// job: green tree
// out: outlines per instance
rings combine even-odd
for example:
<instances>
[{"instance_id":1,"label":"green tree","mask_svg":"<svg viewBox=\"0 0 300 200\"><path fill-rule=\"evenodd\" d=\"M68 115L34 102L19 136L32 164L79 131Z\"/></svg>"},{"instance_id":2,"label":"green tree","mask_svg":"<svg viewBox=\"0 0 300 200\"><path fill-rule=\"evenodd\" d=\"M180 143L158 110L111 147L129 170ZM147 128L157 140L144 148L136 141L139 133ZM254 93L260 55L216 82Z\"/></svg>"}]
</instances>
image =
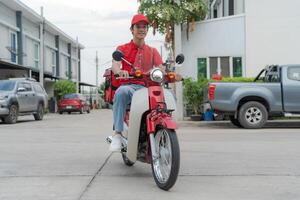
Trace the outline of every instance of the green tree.
<instances>
[{"instance_id":1,"label":"green tree","mask_svg":"<svg viewBox=\"0 0 300 200\"><path fill-rule=\"evenodd\" d=\"M74 83L68 80L60 80L56 82L55 82L54 86L54 90L56 95L57 100L60 100L65 94L74 93L76 92L76 83Z\"/></svg>"},{"instance_id":2,"label":"green tree","mask_svg":"<svg viewBox=\"0 0 300 200\"><path fill-rule=\"evenodd\" d=\"M157 31L162 34L165 34L165 39L167 43L174 43L174 26L177 25L187 23L187 33L192 32L195 26L195 21L199 21L205 18L207 11L207 6L204 0L139 0L140 4L139 8L139 12L145 14L148 18L153 28L153 35Z\"/></svg>"}]
</instances>

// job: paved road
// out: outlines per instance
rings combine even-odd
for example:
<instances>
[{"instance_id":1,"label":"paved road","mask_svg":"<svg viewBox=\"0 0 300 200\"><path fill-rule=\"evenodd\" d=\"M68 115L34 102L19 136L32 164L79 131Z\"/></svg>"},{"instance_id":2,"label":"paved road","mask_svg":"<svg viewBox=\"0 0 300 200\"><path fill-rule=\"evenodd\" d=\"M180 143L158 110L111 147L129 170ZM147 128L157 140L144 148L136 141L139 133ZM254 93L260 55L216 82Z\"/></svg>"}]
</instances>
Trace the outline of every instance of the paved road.
<instances>
[{"instance_id":1,"label":"paved road","mask_svg":"<svg viewBox=\"0 0 300 200\"><path fill-rule=\"evenodd\" d=\"M246 200L260 199L264 200L291 199L300 200L300 122L270 123L267 128L259 130L248 130L238 129L227 123L183 123L178 132L181 148L181 166L180 175L176 184L168 193L157 188L152 177L150 166L139 163L130 168L123 165L119 154L110 154L107 150L107 145L104 141L105 137L111 133L111 110L102 110L90 114L58 115L47 115L44 121L39 122L33 121L33 117L22 117L19 123L15 125L0 124L0 200L102 200L113 199L126 200L181 199ZM272 128L276 124L276 129Z\"/></svg>"}]
</instances>

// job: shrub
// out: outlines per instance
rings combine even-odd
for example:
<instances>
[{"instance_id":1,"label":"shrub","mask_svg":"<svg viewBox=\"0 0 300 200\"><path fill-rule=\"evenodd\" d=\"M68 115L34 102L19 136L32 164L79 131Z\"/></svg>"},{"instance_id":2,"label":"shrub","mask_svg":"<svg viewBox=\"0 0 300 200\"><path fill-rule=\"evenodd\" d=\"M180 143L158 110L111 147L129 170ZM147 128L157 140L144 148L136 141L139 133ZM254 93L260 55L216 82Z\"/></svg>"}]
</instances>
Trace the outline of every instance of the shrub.
<instances>
[{"instance_id":1,"label":"shrub","mask_svg":"<svg viewBox=\"0 0 300 200\"><path fill-rule=\"evenodd\" d=\"M56 82L55 81L54 88L54 89L57 100L60 100L65 94L74 93L76 92L76 83L74 83L68 80L60 80Z\"/></svg>"},{"instance_id":2,"label":"shrub","mask_svg":"<svg viewBox=\"0 0 300 200\"><path fill-rule=\"evenodd\" d=\"M208 81L207 79L198 79L197 81L192 79L193 78L188 78L186 79L185 79L183 84L184 88L183 92L185 101L187 102L188 106L191 106L193 110L193 114L200 114L200 106L203 102L204 98L205 87L206 89Z\"/></svg>"},{"instance_id":3,"label":"shrub","mask_svg":"<svg viewBox=\"0 0 300 200\"><path fill-rule=\"evenodd\" d=\"M238 77L232 77L234 78L230 77L222 77L224 78L220 81L216 80L210 80L210 82L253 82L254 80L254 78Z\"/></svg>"}]
</instances>

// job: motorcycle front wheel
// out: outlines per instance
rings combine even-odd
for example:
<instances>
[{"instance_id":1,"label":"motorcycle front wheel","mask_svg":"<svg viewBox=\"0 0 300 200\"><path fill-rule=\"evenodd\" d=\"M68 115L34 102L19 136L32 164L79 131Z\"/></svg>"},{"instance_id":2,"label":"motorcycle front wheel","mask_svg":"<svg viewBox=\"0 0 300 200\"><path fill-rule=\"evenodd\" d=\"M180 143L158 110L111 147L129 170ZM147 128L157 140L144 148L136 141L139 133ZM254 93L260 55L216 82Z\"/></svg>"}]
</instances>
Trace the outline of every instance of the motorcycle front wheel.
<instances>
[{"instance_id":1,"label":"motorcycle front wheel","mask_svg":"<svg viewBox=\"0 0 300 200\"><path fill-rule=\"evenodd\" d=\"M156 159L151 156L152 160L151 164L153 176L156 183L158 187L166 191L170 189L175 183L177 179L179 171L180 165L180 150L178 141L177 136L175 131L166 129L163 128L157 131L155 135L155 144L157 152L158 157Z\"/></svg>"}]
</instances>

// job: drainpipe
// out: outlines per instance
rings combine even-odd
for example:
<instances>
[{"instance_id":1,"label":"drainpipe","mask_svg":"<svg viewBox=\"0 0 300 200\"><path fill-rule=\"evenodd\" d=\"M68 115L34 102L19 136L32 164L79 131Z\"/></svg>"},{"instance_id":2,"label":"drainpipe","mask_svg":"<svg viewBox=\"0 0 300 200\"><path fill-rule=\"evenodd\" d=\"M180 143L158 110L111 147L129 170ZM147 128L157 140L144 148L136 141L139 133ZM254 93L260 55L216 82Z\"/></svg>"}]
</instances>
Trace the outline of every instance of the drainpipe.
<instances>
[{"instance_id":1,"label":"drainpipe","mask_svg":"<svg viewBox=\"0 0 300 200\"><path fill-rule=\"evenodd\" d=\"M68 43L68 55L69 53L68 61L69 59L68 66L68 79L71 80L72 78L72 72L73 74L72 70L72 66L71 68L72 64L72 58L71 60L72 56L71 47L71 43Z\"/></svg>"},{"instance_id":2,"label":"drainpipe","mask_svg":"<svg viewBox=\"0 0 300 200\"><path fill-rule=\"evenodd\" d=\"M56 55L56 72L55 76L58 77L60 77L60 50L59 39L59 35L56 35L55 38L55 47L57 48Z\"/></svg>"},{"instance_id":3,"label":"drainpipe","mask_svg":"<svg viewBox=\"0 0 300 200\"><path fill-rule=\"evenodd\" d=\"M18 48L17 51L18 59L17 63L20 65L23 65L23 36L22 19L22 12L20 11L16 11L16 24L20 31L18 32L17 33L17 44Z\"/></svg>"}]
</instances>

